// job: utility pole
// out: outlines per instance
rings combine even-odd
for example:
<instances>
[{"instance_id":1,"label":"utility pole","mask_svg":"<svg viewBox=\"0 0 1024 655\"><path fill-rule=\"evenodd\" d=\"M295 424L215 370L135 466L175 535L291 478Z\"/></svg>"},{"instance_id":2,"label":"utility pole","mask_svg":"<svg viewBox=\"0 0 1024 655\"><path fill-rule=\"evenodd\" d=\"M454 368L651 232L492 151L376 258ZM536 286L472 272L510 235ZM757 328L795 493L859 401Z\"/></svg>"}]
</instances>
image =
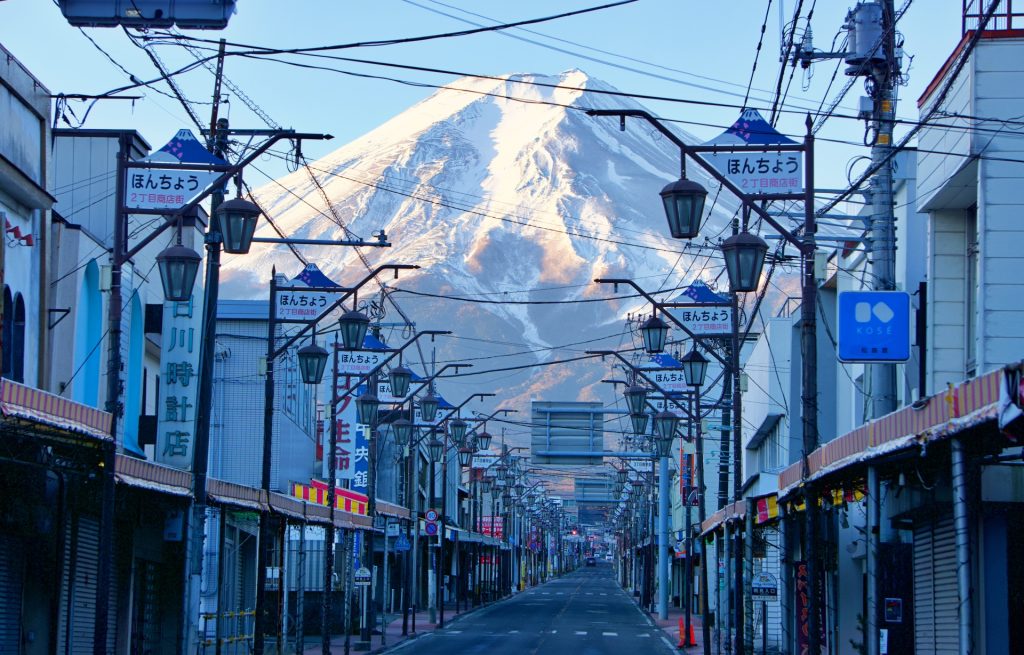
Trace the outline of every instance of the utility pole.
<instances>
[{"instance_id":1,"label":"utility pole","mask_svg":"<svg viewBox=\"0 0 1024 655\"><path fill-rule=\"evenodd\" d=\"M895 87L900 75L900 65L896 47L894 1L881 0L881 58L869 58L870 70L866 72L866 85L872 101L872 114L868 130L874 137L871 153L872 168L878 168L871 181L872 203L871 232L871 268L875 290L896 290L895 255L896 244L893 199L893 167L892 160L893 132L896 103ZM871 375L872 416L878 418L896 410L896 364L870 364Z\"/></svg>"}]
</instances>

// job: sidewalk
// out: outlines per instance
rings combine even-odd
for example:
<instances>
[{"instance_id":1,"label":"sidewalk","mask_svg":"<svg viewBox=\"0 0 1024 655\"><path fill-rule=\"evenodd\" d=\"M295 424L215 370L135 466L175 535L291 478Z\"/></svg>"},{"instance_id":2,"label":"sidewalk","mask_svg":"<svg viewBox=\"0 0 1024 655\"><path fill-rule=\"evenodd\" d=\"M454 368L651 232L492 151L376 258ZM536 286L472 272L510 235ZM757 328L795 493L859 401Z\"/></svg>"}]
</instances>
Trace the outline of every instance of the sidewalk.
<instances>
[{"instance_id":1,"label":"sidewalk","mask_svg":"<svg viewBox=\"0 0 1024 655\"><path fill-rule=\"evenodd\" d=\"M437 622L430 623L428 610L422 610L415 613L415 634L413 630L413 615L409 614L408 635L402 635L403 618L402 614L390 614L384 635L375 631L370 640L371 648L367 651L355 651L355 645L360 636L354 634L350 636L350 652L376 655L391 649L400 644L437 629ZM478 609L483 609L483 605L476 608L463 606L462 612L457 612L455 602L445 603L445 626ZM343 655L345 651L345 635L335 635L331 642L331 655ZM320 655L322 647L319 638L309 638L303 651L304 655ZM495 603L487 603L488 608Z\"/></svg>"},{"instance_id":2,"label":"sidewalk","mask_svg":"<svg viewBox=\"0 0 1024 655\"><path fill-rule=\"evenodd\" d=\"M678 608L670 605L667 619L659 619L657 613L644 612L657 627L665 632L670 642L682 652L690 654L699 654L703 652L702 617L697 613L691 613L691 624L694 638L693 645L687 648L678 648L679 643L686 643L681 637L681 621L685 621L683 608Z\"/></svg>"}]
</instances>

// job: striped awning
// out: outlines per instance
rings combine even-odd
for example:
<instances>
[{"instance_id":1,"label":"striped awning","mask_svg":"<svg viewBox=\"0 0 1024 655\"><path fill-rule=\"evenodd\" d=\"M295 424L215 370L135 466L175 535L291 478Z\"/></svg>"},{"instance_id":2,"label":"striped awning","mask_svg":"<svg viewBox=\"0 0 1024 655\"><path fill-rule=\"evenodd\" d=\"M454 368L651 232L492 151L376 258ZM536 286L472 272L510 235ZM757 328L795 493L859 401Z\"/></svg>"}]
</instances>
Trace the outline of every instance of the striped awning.
<instances>
[{"instance_id":1,"label":"striped awning","mask_svg":"<svg viewBox=\"0 0 1024 655\"><path fill-rule=\"evenodd\" d=\"M111 441L111 414L42 390L8 380L3 378L0 382L0 411L5 417L21 419L81 434L104 441Z\"/></svg>"},{"instance_id":2,"label":"striped awning","mask_svg":"<svg viewBox=\"0 0 1024 655\"><path fill-rule=\"evenodd\" d=\"M874 420L817 448L808 456L809 478L814 479L823 475L929 438L948 436L970 426L972 420L996 419L1000 395L1000 384L1005 372L1001 369L956 385L950 385L948 390ZM798 461L779 473L779 495L784 496L802 482L802 463Z\"/></svg>"}]
</instances>

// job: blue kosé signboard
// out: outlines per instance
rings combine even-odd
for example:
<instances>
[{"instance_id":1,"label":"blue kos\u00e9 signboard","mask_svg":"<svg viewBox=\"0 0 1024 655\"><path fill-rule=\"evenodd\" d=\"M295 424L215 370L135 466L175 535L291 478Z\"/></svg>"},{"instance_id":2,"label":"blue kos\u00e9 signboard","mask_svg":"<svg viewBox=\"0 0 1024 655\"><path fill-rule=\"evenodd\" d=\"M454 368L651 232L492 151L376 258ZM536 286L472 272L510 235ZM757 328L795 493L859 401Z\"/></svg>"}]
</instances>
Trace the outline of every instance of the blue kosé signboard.
<instances>
[{"instance_id":1,"label":"blue kos\u00e9 signboard","mask_svg":"<svg viewBox=\"0 0 1024 655\"><path fill-rule=\"evenodd\" d=\"M908 293L896 291L849 291L838 294L838 354L841 362L902 362L910 359L910 298Z\"/></svg>"}]
</instances>

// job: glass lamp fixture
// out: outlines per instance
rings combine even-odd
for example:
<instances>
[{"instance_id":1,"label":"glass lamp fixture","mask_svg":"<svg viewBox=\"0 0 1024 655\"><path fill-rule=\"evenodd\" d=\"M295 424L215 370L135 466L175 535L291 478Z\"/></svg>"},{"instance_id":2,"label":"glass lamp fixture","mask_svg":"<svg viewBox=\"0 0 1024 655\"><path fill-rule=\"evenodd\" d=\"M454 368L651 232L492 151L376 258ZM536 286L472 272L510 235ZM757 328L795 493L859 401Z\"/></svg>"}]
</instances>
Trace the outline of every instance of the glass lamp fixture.
<instances>
[{"instance_id":1,"label":"glass lamp fixture","mask_svg":"<svg viewBox=\"0 0 1024 655\"><path fill-rule=\"evenodd\" d=\"M726 239L721 245L731 291L735 293L757 291L758 285L768 247L763 239L746 231L743 231Z\"/></svg>"},{"instance_id":2,"label":"glass lamp fixture","mask_svg":"<svg viewBox=\"0 0 1024 655\"><path fill-rule=\"evenodd\" d=\"M298 365L302 381L306 384L319 384L322 380L328 356L328 351L313 342L298 349L297 354Z\"/></svg>"},{"instance_id":3,"label":"glass lamp fixture","mask_svg":"<svg viewBox=\"0 0 1024 655\"><path fill-rule=\"evenodd\" d=\"M654 313L651 317L644 321L640 328L645 350L649 354L657 354L664 351L669 328L668 324Z\"/></svg>"},{"instance_id":4,"label":"glass lamp fixture","mask_svg":"<svg viewBox=\"0 0 1024 655\"><path fill-rule=\"evenodd\" d=\"M468 423L460 418L457 418L449 422L448 428L453 440L457 444L463 444L465 441L468 428Z\"/></svg>"},{"instance_id":5,"label":"glass lamp fixture","mask_svg":"<svg viewBox=\"0 0 1024 655\"><path fill-rule=\"evenodd\" d=\"M687 385L697 387L703 386L706 376L708 365L708 360L694 347L687 354L682 357L681 364L685 380Z\"/></svg>"},{"instance_id":6,"label":"glass lamp fixture","mask_svg":"<svg viewBox=\"0 0 1024 655\"><path fill-rule=\"evenodd\" d=\"M343 314L339 320L339 324L342 340L344 350L360 350L363 346L369 323L369 318L361 312L353 309Z\"/></svg>"},{"instance_id":7,"label":"glass lamp fixture","mask_svg":"<svg viewBox=\"0 0 1024 655\"><path fill-rule=\"evenodd\" d=\"M432 462L440 462L444 454L444 443L435 437L434 435L428 443L428 448Z\"/></svg>"},{"instance_id":8,"label":"glass lamp fixture","mask_svg":"<svg viewBox=\"0 0 1024 655\"><path fill-rule=\"evenodd\" d=\"M368 391L356 399L357 419L361 424L368 425L372 425L376 423L378 410L380 402L377 396L372 391Z\"/></svg>"},{"instance_id":9,"label":"glass lamp fixture","mask_svg":"<svg viewBox=\"0 0 1024 655\"><path fill-rule=\"evenodd\" d=\"M624 394L628 409L631 414L644 414L646 407L646 400L648 391L646 387L634 383L625 389Z\"/></svg>"},{"instance_id":10,"label":"glass lamp fixture","mask_svg":"<svg viewBox=\"0 0 1024 655\"><path fill-rule=\"evenodd\" d=\"M156 258L165 300L173 302L187 302L191 297L201 260L200 255L194 250L179 243L167 248L158 254Z\"/></svg>"},{"instance_id":11,"label":"glass lamp fixture","mask_svg":"<svg viewBox=\"0 0 1024 655\"><path fill-rule=\"evenodd\" d=\"M473 451L468 448L462 448L458 450L458 455L459 463L460 467L469 467L472 461Z\"/></svg>"},{"instance_id":12,"label":"glass lamp fixture","mask_svg":"<svg viewBox=\"0 0 1024 655\"><path fill-rule=\"evenodd\" d=\"M638 436L645 434L647 429L648 419L648 414L644 413L639 414L631 414L630 417L631 424L634 434Z\"/></svg>"},{"instance_id":13,"label":"glass lamp fixture","mask_svg":"<svg viewBox=\"0 0 1024 655\"><path fill-rule=\"evenodd\" d=\"M389 382L391 389L392 395L398 398L403 398L408 394L413 372L407 367L400 365L389 370Z\"/></svg>"},{"instance_id":14,"label":"glass lamp fixture","mask_svg":"<svg viewBox=\"0 0 1024 655\"><path fill-rule=\"evenodd\" d=\"M433 392L432 386L426 395L422 396L419 400L420 413L422 420L429 423L435 420L439 404L439 399Z\"/></svg>"},{"instance_id":15,"label":"glass lamp fixture","mask_svg":"<svg viewBox=\"0 0 1024 655\"><path fill-rule=\"evenodd\" d=\"M391 427L395 437L396 444L400 446L405 446L410 442L413 429L413 423L404 417L402 417L392 422Z\"/></svg>"},{"instance_id":16,"label":"glass lamp fixture","mask_svg":"<svg viewBox=\"0 0 1024 655\"><path fill-rule=\"evenodd\" d=\"M238 197L221 203L215 211L223 241L222 245L224 252L231 254L245 254L249 252L256 227L261 212L258 206L246 199Z\"/></svg>"},{"instance_id":17,"label":"glass lamp fixture","mask_svg":"<svg viewBox=\"0 0 1024 655\"><path fill-rule=\"evenodd\" d=\"M654 431L657 437L672 439L681 421L681 417L673 412L665 410L657 413L654 418Z\"/></svg>"},{"instance_id":18,"label":"glass lamp fixture","mask_svg":"<svg viewBox=\"0 0 1024 655\"><path fill-rule=\"evenodd\" d=\"M667 220L672 237L678 239L691 239L697 236L700 230L700 223L707 194L707 190L700 184L684 177L665 186L660 193L663 203Z\"/></svg>"},{"instance_id":19,"label":"glass lamp fixture","mask_svg":"<svg viewBox=\"0 0 1024 655\"><path fill-rule=\"evenodd\" d=\"M489 450L492 438L491 434L485 431L477 434L477 438L480 450Z\"/></svg>"}]
</instances>

